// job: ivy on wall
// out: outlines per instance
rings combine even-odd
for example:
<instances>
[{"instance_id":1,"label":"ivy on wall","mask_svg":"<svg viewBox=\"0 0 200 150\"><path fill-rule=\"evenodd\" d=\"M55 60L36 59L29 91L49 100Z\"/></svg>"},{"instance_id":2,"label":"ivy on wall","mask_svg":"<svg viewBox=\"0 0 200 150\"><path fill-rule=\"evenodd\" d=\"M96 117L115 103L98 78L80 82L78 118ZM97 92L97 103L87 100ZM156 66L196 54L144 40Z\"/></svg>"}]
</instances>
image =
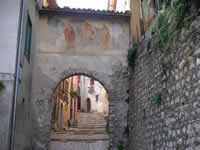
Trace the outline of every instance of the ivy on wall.
<instances>
[{"instance_id":1,"label":"ivy on wall","mask_svg":"<svg viewBox=\"0 0 200 150\"><path fill-rule=\"evenodd\" d=\"M118 143L117 149L118 147L118 150L124 150L123 142L121 140L119 145Z\"/></svg>"},{"instance_id":2,"label":"ivy on wall","mask_svg":"<svg viewBox=\"0 0 200 150\"><path fill-rule=\"evenodd\" d=\"M159 13L159 14L155 20L153 29L152 31L151 48L156 49L168 49L170 45L168 43L173 39L174 35L175 34L180 32L182 27L184 24L184 19L190 11L190 8L200 8L200 1L198 0L166 0L164 4L163 3L162 8Z\"/></svg>"},{"instance_id":3,"label":"ivy on wall","mask_svg":"<svg viewBox=\"0 0 200 150\"><path fill-rule=\"evenodd\" d=\"M162 97L160 92L157 92L155 95L154 99L155 103L155 104L160 105L162 104Z\"/></svg>"},{"instance_id":4,"label":"ivy on wall","mask_svg":"<svg viewBox=\"0 0 200 150\"><path fill-rule=\"evenodd\" d=\"M134 66L135 60L134 62L135 59L138 47L138 45L137 44L133 44L131 48L128 50L128 54L127 58L128 64L132 69Z\"/></svg>"},{"instance_id":5,"label":"ivy on wall","mask_svg":"<svg viewBox=\"0 0 200 150\"><path fill-rule=\"evenodd\" d=\"M79 95L80 94L76 91L71 91L70 94L72 98L78 97Z\"/></svg>"},{"instance_id":6,"label":"ivy on wall","mask_svg":"<svg viewBox=\"0 0 200 150\"><path fill-rule=\"evenodd\" d=\"M129 136L129 127L127 126L124 130L124 135Z\"/></svg>"},{"instance_id":7,"label":"ivy on wall","mask_svg":"<svg viewBox=\"0 0 200 150\"><path fill-rule=\"evenodd\" d=\"M146 120L147 118L146 109L144 109L143 112L143 120Z\"/></svg>"}]
</instances>

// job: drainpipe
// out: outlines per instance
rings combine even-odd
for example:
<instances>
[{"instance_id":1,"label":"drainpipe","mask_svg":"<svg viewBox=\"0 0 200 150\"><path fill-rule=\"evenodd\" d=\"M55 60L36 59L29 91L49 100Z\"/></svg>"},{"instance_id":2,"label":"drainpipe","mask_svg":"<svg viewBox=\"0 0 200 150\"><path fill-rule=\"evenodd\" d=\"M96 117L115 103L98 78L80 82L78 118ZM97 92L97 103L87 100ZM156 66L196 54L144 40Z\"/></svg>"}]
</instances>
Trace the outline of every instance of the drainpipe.
<instances>
[{"instance_id":1,"label":"drainpipe","mask_svg":"<svg viewBox=\"0 0 200 150\"><path fill-rule=\"evenodd\" d=\"M15 74L15 81L14 90L13 99L11 117L10 133L9 142L9 150L14 150L14 142L15 134L16 118L16 105L18 94L19 79L20 65L21 52L22 46L23 31L24 21L24 14L25 4L25 0L21 0L20 12L19 23L18 41L17 50L16 67Z\"/></svg>"}]
</instances>

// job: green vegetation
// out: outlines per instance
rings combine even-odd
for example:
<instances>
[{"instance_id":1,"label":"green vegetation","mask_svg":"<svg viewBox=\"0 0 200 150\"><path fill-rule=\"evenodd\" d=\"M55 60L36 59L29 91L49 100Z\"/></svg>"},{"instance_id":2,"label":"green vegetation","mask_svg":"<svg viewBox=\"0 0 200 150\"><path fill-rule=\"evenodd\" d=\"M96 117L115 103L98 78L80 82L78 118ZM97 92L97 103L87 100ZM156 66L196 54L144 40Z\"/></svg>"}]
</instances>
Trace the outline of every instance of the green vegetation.
<instances>
[{"instance_id":1,"label":"green vegetation","mask_svg":"<svg viewBox=\"0 0 200 150\"><path fill-rule=\"evenodd\" d=\"M160 92L159 92L157 93L156 93L154 98L155 104L160 105L161 105L162 101L162 97Z\"/></svg>"},{"instance_id":2,"label":"green vegetation","mask_svg":"<svg viewBox=\"0 0 200 150\"><path fill-rule=\"evenodd\" d=\"M70 94L72 98L79 97L79 95L78 91L71 91Z\"/></svg>"},{"instance_id":3,"label":"green vegetation","mask_svg":"<svg viewBox=\"0 0 200 150\"><path fill-rule=\"evenodd\" d=\"M133 68L134 66L134 62L137 50L138 49L138 45L137 44L133 44L132 49L131 47L128 51L127 61L128 59L128 65Z\"/></svg>"},{"instance_id":4,"label":"green vegetation","mask_svg":"<svg viewBox=\"0 0 200 150\"><path fill-rule=\"evenodd\" d=\"M71 123L69 119L68 122L68 128L71 128Z\"/></svg>"},{"instance_id":5,"label":"green vegetation","mask_svg":"<svg viewBox=\"0 0 200 150\"><path fill-rule=\"evenodd\" d=\"M118 150L124 150L123 142L121 141L119 145L118 146Z\"/></svg>"},{"instance_id":6,"label":"green vegetation","mask_svg":"<svg viewBox=\"0 0 200 150\"><path fill-rule=\"evenodd\" d=\"M145 108L143 111L144 115L143 113L143 119L146 120L147 119L146 110Z\"/></svg>"},{"instance_id":7,"label":"green vegetation","mask_svg":"<svg viewBox=\"0 0 200 150\"><path fill-rule=\"evenodd\" d=\"M128 126L127 126L124 131L124 135L129 136L129 130Z\"/></svg>"},{"instance_id":8,"label":"green vegetation","mask_svg":"<svg viewBox=\"0 0 200 150\"><path fill-rule=\"evenodd\" d=\"M0 92L5 89L5 86L1 80L0 83Z\"/></svg>"},{"instance_id":9,"label":"green vegetation","mask_svg":"<svg viewBox=\"0 0 200 150\"><path fill-rule=\"evenodd\" d=\"M170 45L168 44L170 40L172 40L174 36L174 34L179 33L184 24L184 19L189 12L191 7L196 6L198 9L200 6L200 1L198 0L177 0L169 1L171 0L166 0L162 7L154 23L154 27L152 31L152 38L151 47L154 49L168 49Z\"/></svg>"},{"instance_id":10,"label":"green vegetation","mask_svg":"<svg viewBox=\"0 0 200 150\"><path fill-rule=\"evenodd\" d=\"M165 47L165 45L169 38L168 23L167 16L166 18L167 12L168 11L165 11L159 15L156 19L155 22L155 26L152 32L152 36L153 42L152 40L153 46L153 48L161 48Z\"/></svg>"}]
</instances>

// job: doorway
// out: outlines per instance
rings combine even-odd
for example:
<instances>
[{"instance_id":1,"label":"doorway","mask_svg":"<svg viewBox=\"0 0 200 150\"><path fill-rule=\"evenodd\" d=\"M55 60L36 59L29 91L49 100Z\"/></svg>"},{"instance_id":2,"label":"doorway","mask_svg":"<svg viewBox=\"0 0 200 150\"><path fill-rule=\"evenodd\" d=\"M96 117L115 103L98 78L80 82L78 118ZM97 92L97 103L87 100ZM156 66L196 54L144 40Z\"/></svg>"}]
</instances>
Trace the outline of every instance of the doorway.
<instances>
[{"instance_id":1,"label":"doorway","mask_svg":"<svg viewBox=\"0 0 200 150\"><path fill-rule=\"evenodd\" d=\"M87 99L87 111L88 113L91 112L91 101L88 97Z\"/></svg>"}]
</instances>

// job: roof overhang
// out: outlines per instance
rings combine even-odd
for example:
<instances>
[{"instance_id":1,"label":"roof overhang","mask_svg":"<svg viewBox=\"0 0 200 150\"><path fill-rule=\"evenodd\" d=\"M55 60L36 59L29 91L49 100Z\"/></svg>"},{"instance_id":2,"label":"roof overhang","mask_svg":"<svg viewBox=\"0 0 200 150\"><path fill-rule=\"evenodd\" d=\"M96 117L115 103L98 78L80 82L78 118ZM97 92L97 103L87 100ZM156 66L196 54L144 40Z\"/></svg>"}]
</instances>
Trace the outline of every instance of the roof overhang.
<instances>
[{"instance_id":1,"label":"roof overhang","mask_svg":"<svg viewBox=\"0 0 200 150\"><path fill-rule=\"evenodd\" d=\"M103 10L84 9L79 9L64 7L66 8L41 8L39 12L42 15L59 15L70 16L74 16L87 17L104 18L121 19L129 21L130 19L131 14L130 11L122 12L107 11Z\"/></svg>"}]
</instances>

